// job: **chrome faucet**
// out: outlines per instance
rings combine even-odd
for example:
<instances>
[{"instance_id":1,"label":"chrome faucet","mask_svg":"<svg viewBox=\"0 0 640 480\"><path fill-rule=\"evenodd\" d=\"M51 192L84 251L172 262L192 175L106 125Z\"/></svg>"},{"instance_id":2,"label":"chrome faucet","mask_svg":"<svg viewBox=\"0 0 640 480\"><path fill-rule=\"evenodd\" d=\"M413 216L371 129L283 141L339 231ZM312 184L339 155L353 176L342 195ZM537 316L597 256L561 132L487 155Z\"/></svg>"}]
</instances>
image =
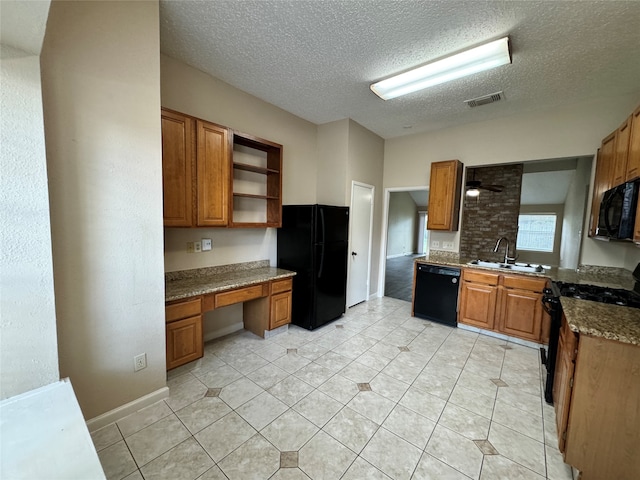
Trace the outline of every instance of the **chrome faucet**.
<instances>
[{"instance_id":1,"label":"chrome faucet","mask_svg":"<svg viewBox=\"0 0 640 480\"><path fill-rule=\"evenodd\" d=\"M495 254L498 250L502 241L506 241L506 246L504 259L504 263L508 263L513 262L518 258L518 254L514 257L509 257L509 240L505 237L500 237L497 241L493 251Z\"/></svg>"}]
</instances>

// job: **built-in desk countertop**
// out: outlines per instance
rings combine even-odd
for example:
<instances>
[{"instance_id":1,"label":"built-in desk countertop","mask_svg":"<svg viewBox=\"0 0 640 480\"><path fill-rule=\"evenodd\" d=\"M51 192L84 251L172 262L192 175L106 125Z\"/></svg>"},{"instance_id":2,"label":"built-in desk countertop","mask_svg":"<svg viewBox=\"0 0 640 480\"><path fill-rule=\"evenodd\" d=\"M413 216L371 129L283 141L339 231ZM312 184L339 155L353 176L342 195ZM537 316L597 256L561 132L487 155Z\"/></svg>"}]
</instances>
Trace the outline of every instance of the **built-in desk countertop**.
<instances>
[{"instance_id":1,"label":"built-in desk countertop","mask_svg":"<svg viewBox=\"0 0 640 480\"><path fill-rule=\"evenodd\" d=\"M269 266L269 261L260 261L165 273L165 307L167 362L168 370L202 357L204 348L202 313L237 303L243 303L243 318L244 328L264 338L266 334L290 323L292 302L292 278L295 272Z\"/></svg>"},{"instance_id":2,"label":"built-in desk countertop","mask_svg":"<svg viewBox=\"0 0 640 480\"><path fill-rule=\"evenodd\" d=\"M171 302L177 300L249 286L280 279L293 277L295 272L274 267L270 267L268 261L251 262L188 270L176 272L169 272L165 274L165 302Z\"/></svg>"}]
</instances>

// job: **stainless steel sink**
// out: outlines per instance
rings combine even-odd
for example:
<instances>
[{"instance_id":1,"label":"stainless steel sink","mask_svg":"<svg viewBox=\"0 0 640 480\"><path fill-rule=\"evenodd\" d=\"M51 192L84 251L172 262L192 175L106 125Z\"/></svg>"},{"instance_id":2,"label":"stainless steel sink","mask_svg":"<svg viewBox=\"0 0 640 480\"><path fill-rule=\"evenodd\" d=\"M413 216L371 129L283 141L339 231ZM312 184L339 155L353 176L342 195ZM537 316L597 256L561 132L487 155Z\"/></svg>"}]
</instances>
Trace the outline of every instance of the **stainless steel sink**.
<instances>
[{"instance_id":1,"label":"stainless steel sink","mask_svg":"<svg viewBox=\"0 0 640 480\"><path fill-rule=\"evenodd\" d=\"M515 271L527 272L532 273L544 273L545 271L542 265L536 264L527 264L521 263L509 264L497 262L492 262L480 260L474 260L467 263L469 265L477 266L481 267Z\"/></svg>"}]
</instances>

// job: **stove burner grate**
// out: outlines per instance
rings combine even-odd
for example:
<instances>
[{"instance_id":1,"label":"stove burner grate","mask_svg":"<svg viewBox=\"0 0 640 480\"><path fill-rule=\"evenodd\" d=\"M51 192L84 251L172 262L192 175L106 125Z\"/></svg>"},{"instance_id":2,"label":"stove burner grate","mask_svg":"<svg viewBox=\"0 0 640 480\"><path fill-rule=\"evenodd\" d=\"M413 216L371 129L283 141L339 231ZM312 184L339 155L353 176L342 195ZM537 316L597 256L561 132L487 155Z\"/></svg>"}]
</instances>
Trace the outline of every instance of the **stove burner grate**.
<instances>
[{"instance_id":1,"label":"stove burner grate","mask_svg":"<svg viewBox=\"0 0 640 480\"><path fill-rule=\"evenodd\" d=\"M560 292L561 296L570 297L578 299L586 300L635 308L640 308L640 295L630 290L618 289L586 284L577 284L561 282L555 282Z\"/></svg>"}]
</instances>

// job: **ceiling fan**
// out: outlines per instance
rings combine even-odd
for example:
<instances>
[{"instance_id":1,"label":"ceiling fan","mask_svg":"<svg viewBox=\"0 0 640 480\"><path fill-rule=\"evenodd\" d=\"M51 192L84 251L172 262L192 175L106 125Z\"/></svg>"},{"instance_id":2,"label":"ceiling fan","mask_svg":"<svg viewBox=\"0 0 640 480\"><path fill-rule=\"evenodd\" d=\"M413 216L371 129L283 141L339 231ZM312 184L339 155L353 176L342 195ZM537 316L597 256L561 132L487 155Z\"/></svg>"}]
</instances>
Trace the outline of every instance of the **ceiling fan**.
<instances>
[{"instance_id":1,"label":"ceiling fan","mask_svg":"<svg viewBox=\"0 0 640 480\"><path fill-rule=\"evenodd\" d=\"M475 180L475 169L472 169L472 179L466 182L466 195L474 197L479 195L480 189L495 192L501 192L505 187L502 185L483 185L480 180Z\"/></svg>"}]
</instances>

